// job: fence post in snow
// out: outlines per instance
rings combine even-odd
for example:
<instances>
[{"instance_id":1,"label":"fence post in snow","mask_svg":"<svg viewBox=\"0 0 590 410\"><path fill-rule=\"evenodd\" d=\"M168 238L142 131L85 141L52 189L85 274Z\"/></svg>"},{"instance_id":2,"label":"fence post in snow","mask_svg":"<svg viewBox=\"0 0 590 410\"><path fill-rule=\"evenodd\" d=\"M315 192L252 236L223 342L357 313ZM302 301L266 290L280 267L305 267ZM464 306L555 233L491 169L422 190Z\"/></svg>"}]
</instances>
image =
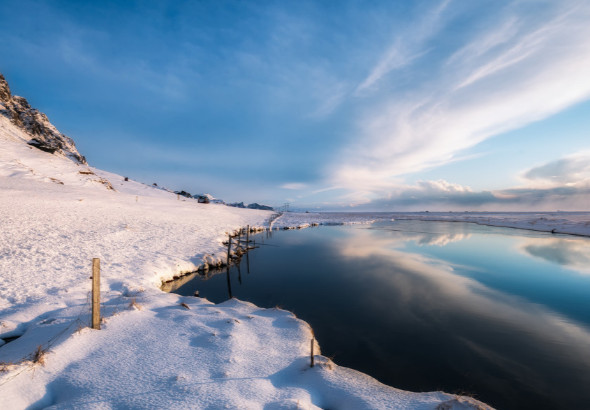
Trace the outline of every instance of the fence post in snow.
<instances>
[{"instance_id":1,"label":"fence post in snow","mask_svg":"<svg viewBox=\"0 0 590 410\"><path fill-rule=\"evenodd\" d=\"M231 288L230 273L230 259L231 239L231 232L228 236L228 242L227 263L226 270L227 282L229 298L232 299L233 297Z\"/></svg>"},{"instance_id":2,"label":"fence post in snow","mask_svg":"<svg viewBox=\"0 0 590 410\"><path fill-rule=\"evenodd\" d=\"M314 338L312 338L311 341L311 363L310 367L314 367Z\"/></svg>"},{"instance_id":3,"label":"fence post in snow","mask_svg":"<svg viewBox=\"0 0 590 410\"><path fill-rule=\"evenodd\" d=\"M95 329L100 330L100 258L93 258L92 263L93 268L92 277L92 328Z\"/></svg>"},{"instance_id":4,"label":"fence post in snow","mask_svg":"<svg viewBox=\"0 0 590 410\"><path fill-rule=\"evenodd\" d=\"M227 266L229 267L230 262L230 258L231 240L231 234L229 234L228 237L228 242L227 259Z\"/></svg>"}]
</instances>

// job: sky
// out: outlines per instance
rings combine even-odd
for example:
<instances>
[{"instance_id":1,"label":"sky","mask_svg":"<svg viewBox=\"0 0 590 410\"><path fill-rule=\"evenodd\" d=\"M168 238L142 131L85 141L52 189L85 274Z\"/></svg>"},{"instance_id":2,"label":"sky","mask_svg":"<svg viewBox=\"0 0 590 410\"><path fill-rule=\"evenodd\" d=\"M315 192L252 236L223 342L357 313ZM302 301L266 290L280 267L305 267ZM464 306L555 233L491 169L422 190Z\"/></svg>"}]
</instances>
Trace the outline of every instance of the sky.
<instances>
[{"instance_id":1,"label":"sky","mask_svg":"<svg viewBox=\"0 0 590 410\"><path fill-rule=\"evenodd\" d=\"M590 211L590 2L571 0L303 1L23 1L0 1L0 68L15 95L20 95L46 114L59 130L72 138L91 165L141 181L195 193L207 193L230 202L255 202L278 206L289 202L291 209L378 211L525 211Z\"/></svg>"}]
</instances>

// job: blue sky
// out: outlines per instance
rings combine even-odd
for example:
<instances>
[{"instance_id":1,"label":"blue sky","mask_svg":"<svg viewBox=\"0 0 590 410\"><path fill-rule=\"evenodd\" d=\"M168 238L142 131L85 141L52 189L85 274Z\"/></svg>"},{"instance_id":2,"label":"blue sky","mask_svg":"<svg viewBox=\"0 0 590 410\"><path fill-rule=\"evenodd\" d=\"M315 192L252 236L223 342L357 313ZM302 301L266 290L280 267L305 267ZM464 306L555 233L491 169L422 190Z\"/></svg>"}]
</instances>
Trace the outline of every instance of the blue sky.
<instances>
[{"instance_id":1,"label":"blue sky","mask_svg":"<svg viewBox=\"0 0 590 410\"><path fill-rule=\"evenodd\" d=\"M91 165L143 181L196 193L209 192L228 201L258 202L276 205L291 201L293 207L309 209L408 210L590 210L590 4L586 1L494 1L136 1L26 1L0 3L0 68L15 94L27 97L32 105L47 113L52 123L74 140Z\"/></svg>"}]
</instances>

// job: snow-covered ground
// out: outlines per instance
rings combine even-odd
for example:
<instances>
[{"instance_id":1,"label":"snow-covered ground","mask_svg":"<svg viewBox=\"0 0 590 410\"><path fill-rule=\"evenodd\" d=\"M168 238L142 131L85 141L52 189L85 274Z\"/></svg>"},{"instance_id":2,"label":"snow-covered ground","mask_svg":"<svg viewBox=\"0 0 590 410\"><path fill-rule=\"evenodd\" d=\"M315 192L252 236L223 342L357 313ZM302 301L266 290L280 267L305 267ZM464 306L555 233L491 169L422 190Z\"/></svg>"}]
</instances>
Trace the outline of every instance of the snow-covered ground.
<instances>
[{"instance_id":1,"label":"snow-covered ground","mask_svg":"<svg viewBox=\"0 0 590 410\"><path fill-rule=\"evenodd\" d=\"M276 229L290 229L303 228L315 225L346 224L356 224L371 223L383 220L413 220L432 221L465 222L474 223L482 225L513 228L573 235L590 236L590 212L536 212L532 213L518 212L503 212L499 213L485 212L431 212L379 213L285 213L272 222L272 227Z\"/></svg>"},{"instance_id":2,"label":"snow-covered ground","mask_svg":"<svg viewBox=\"0 0 590 410\"><path fill-rule=\"evenodd\" d=\"M287 212L281 214L278 218L274 219L271 224L272 229L300 229L313 226L328 225L368 224L375 222L376 218L374 214L352 213L323 213L309 212L305 213Z\"/></svg>"},{"instance_id":3,"label":"snow-covered ground","mask_svg":"<svg viewBox=\"0 0 590 410\"><path fill-rule=\"evenodd\" d=\"M0 404L5 409L36 408L266 408L340 408L344 409L383 408L441 409L486 407L474 400L438 392L414 393L394 389L356 371L343 368L318 355L315 367L309 368L310 343L314 335L308 325L290 313L277 309L262 309L236 299L217 305L202 299L161 292L161 281L195 269L204 262L214 263L226 257L223 242L228 233L245 226L266 226L273 212L234 208L212 204L203 204L99 170L25 145L29 137L0 115ZM101 331L89 329L91 260L97 256L101 261L103 323Z\"/></svg>"}]
</instances>

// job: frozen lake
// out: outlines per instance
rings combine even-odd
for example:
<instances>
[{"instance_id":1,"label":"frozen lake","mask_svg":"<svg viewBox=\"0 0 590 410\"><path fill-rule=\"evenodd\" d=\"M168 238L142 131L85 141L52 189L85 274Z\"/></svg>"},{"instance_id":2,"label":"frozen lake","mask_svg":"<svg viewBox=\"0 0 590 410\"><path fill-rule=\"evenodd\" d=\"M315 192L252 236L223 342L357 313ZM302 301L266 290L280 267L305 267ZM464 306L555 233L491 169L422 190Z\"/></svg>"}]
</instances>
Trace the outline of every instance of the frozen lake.
<instances>
[{"instance_id":1,"label":"frozen lake","mask_svg":"<svg viewBox=\"0 0 590 410\"><path fill-rule=\"evenodd\" d=\"M332 357L336 363L362 371L389 385L412 391L443 390L452 393L470 394L498 408L589 408L590 398L590 239L571 236L449 222L395 221L364 225L319 227L293 231L273 231L271 238L265 234L252 237L262 245L249 253L249 271L246 257L229 272L233 296L266 307L278 306L291 311L312 325L324 355ZM198 275L174 292L191 296L196 290L210 301L219 302L228 299L228 279L223 272L205 280Z\"/></svg>"}]
</instances>

